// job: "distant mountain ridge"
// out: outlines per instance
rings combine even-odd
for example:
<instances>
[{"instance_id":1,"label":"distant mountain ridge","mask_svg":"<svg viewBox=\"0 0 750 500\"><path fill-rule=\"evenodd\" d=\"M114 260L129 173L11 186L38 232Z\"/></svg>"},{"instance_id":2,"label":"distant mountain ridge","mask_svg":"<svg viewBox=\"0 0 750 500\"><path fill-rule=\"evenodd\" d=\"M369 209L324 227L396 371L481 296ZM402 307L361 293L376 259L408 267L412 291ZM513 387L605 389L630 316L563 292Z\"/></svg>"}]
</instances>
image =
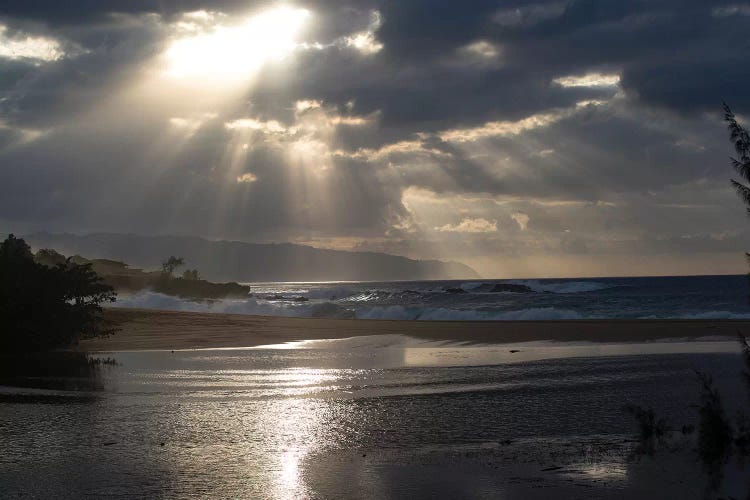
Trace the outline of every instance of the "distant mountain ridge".
<instances>
[{"instance_id":1,"label":"distant mountain ridge","mask_svg":"<svg viewBox=\"0 0 750 500\"><path fill-rule=\"evenodd\" d=\"M88 258L102 258L122 260L128 264L146 269L158 269L162 261L171 255L184 257L187 267L198 269L203 276L210 280L250 282L267 281L371 281L449 279L473 279L479 277L474 269L461 263L432 260L417 260L377 252L358 252L324 249L288 243L274 244L263 244L232 241L214 241L192 236L147 236L131 234L99 233L84 235L38 232L23 237L34 248L51 248L67 255L78 254Z\"/></svg>"}]
</instances>

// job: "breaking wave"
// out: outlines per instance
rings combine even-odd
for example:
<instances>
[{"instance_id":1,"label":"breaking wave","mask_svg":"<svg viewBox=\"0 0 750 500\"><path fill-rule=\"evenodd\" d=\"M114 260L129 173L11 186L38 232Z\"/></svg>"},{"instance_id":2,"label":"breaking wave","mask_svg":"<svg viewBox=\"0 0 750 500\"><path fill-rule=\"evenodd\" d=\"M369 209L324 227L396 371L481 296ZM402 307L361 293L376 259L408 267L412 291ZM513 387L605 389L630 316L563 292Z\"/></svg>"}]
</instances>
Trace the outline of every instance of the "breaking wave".
<instances>
[{"instance_id":1,"label":"breaking wave","mask_svg":"<svg viewBox=\"0 0 750 500\"><path fill-rule=\"evenodd\" d=\"M324 302L300 304L290 303L274 303L262 301L251 298L242 300L236 299L227 299L208 301L194 301L153 292L148 291L119 297L115 305L119 307L236 314L293 317L315 317L372 319L470 321L495 320L559 320L582 319L581 315L575 311L550 307L533 308L504 311L488 311L426 307L383 306L362 308L355 311L332 302Z\"/></svg>"},{"instance_id":2,"label":"breaking wave","mask_svg":"<svg viewBox=\"0 0 750 500\"><path fill-rule=\"evenodd\" d=\"M337 318L354 317L354 312L331 302L298 305L293 303L274 303L262 301L251 298L242 300L238 299L226 299L207 301L194 301L166 295L154 292L146 291L131 295L118 297L115 305L119 307L169 310L199 312L237 314L294 317L324 317Z\"/></svg>"}]
</instances>

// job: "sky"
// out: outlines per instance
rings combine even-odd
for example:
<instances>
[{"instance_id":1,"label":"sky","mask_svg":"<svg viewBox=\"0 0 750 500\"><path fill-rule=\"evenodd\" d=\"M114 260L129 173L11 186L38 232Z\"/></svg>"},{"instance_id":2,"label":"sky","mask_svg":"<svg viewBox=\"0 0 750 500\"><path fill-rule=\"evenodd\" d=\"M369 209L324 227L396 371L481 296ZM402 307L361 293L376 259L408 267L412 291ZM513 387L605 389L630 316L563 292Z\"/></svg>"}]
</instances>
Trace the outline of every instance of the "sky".
<instances>
[{"instance_id":1,"label":"sky","mask_svg":"<svg viewBox=\"0 0 750 500\"><path fill-rule=\"evenodd\" d=\"M750 3L695 0L450 1L432 0L335 1L135 0L5 0L0 8L0 228L6 232L121 232L189 235L254 242L292 242L326 248L384 252L411 257L459 260L488 278L744 273L750 236L747 214L729 184L731 147L722 117L722 101L728 102L743 123L750 114L750 38Z\"/></svg>"}]
</instances>

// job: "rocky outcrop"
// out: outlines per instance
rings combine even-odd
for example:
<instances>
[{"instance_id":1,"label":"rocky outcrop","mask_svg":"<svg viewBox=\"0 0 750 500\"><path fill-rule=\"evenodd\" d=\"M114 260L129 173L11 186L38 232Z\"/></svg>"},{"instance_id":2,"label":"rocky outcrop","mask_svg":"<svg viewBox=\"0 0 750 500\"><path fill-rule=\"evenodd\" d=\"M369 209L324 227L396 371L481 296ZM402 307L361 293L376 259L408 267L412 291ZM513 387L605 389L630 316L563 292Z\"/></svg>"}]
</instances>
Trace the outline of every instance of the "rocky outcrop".
<instances>
[{"instance_id":1,"label":"rocky outcrop","mask_svg":"<svg viewBox=\"0 0 750 500\"><path fill-rule=\"evenodd\" d=\"M535 291L528 286L520 284L504 283L495 284L491 290L488 290L492 293L510 292L511 293L531 293Z\"/></svg>"}]
</instances>

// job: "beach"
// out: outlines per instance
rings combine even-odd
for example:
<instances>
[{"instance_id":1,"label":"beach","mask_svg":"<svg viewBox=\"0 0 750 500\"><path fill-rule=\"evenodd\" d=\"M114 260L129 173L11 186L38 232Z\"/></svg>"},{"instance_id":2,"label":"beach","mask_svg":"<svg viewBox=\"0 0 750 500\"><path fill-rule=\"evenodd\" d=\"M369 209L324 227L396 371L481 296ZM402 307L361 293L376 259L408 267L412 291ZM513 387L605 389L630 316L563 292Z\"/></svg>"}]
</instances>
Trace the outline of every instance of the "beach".
<instances>
[{"instance_id":1,"label":"beach","mask_svg":"<svg viewBox=\"0 0 750 500\"><path fill-rule=\"evenodd\" d=\"M107 308L104 316L120 330L108 337L82 340L77 349L89 351L104 351L250 347L306 340L339 339L364 336L389 335L401 335L424 340L462 342L469 344L492 344L542 341L575 342L646 342L665 339L680 339L691 340L720 337L735 338L738 333L750 332L750 320L614 320L514 321L430 321L374 320L283 317L259 316L116 308Z\"/></svg>"},{"instance_id":2,"label":"beach","mask_svg":"<svg viewBox=\"0 0 750 500\"><path fill-rule=\"evenodd\" d=\"M205 496L283 498L390 498L411 497L426 498L662 498L665 490L681 498L702 498L704 490L739 498L745 485L746 469L732 462L719 471L725 480L714 483L695 451L695 435L676 431L654 457L643 453L635 420L624 408L628 405L642 405L669 419L677 427L696 426L700 387L694 371L710 373L733 414L746 406L740 345L730 337L748 324L736 321L675 321L459 322L336 320L108 309L107 318L120 323L121 331L107 338L80 343L92 360L103 360L83 377L78 369L56 375L46 372L0 384L0 428L0 446L6 451L0 462L6 473L0 488L10 496L73 498L105 495L175 497Z\"/></svg>"},{"instance_id":3,"label":"beach","mask_svg":"<svg viewBox=\"0 0 750 500\"><path fill-rule=\"evenodd\" d=\"M742 497L747 470L737 461L708 471L696 451L696 433L678 429L696 428L701 389L695 371L710 374L727 403L729 415L745 408L744 368L736 333L750 328L750 321L726 320L417 321L361 320L262 316L109 308L104 316L120 330L109 337L82 341L76 349L86 351L83 365L61 372L26 373L0 384L0 445L5 451L0 464L7 472L0 486L9 496L72 498L106 495L176 497L202 496L285 498L403 498L479 498L663 498L664 490L682 498L702 498L706 491L726 496ZM675 430L653 456L638 438L636 421L625 407L641 405L670 420Z\"/></svg>"}]
</instances>

